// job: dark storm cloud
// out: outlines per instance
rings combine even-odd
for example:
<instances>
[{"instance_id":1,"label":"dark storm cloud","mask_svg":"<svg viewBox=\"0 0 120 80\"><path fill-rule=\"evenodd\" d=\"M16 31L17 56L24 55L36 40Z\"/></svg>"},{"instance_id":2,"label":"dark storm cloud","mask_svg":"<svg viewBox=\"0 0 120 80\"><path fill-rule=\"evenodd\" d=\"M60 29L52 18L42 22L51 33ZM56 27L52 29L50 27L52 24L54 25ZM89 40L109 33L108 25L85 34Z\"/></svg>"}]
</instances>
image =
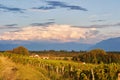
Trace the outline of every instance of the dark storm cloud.
<instances>
[{"instance_id":1,"label":"dark storm cloud","mask_svg":"<svg viewBox=\"0 0 120 80\"><path fill-rule=\"evenodd\" d=\"M70 5L64 2L56 1L44 1L48 4L45 6L38 7L34 7L31 9L35 9L46 10L50 10L60 8L65 8L71 10L76 10L89 11L87 9L80 6L72 5Z\"/></svg>"},{"instance_id":2,"label":"dark storm cloud","mask_svg":"<svg viewBox=\"0 0 120 80\"><path fill-rule=\"evenodd\" d=\"M1 4L0 5L0 11L7 12L17 12L24 13L24 11L25 9L18 8L12 7L8 7Z\"/></svg>"},{"instance_id":3,"label":"dark storm cloud","mask_svg":"<svg viewBox=\"0 0 120 80\"><path fill-rule=\"evenodd\" d=\"M35 23L29 24L32 26L45 26L50 25L56 23L54 22L47 22L43 23Z\"/></svg>"}]
</instances>

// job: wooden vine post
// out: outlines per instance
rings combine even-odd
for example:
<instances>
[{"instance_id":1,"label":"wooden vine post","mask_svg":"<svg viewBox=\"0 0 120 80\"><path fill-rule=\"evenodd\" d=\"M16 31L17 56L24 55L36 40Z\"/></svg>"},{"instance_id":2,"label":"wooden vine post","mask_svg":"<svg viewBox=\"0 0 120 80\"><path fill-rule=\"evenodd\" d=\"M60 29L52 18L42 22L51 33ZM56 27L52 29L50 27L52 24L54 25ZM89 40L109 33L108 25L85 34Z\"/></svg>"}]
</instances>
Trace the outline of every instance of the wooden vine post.
<instances>
[{"instance_id":1,"label":"wooden vine post","mask_svg":"<svg viewBox=\"0 0 120 80\"><path fill-rule=\"evenodd\" d=\"M95 80L94 75L93 69L91 69L92 76L92 80Z\"/></svg>"},{"instance_id":2,"label":"wooden vine post","mask_svg":"<svg viewBox=\"0 0 120 80\"><path fill-rule=\"evenodd\" d=\"M118 72L118 80L120 80L120 72Z\"/></svg>"}]
</instances>

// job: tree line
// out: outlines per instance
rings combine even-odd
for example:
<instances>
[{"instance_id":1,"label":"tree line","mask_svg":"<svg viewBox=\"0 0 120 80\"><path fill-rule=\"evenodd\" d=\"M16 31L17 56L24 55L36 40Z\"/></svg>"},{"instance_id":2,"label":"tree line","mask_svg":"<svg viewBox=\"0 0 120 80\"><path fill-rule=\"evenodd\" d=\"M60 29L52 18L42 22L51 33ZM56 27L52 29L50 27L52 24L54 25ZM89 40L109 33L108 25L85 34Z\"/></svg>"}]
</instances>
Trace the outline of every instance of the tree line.
<instances>
[{"instance_id":1,"label":"tree line","mask_svg":"<svg viewBox=\"0 0 120 80\"><path fill-rule=\"evenodd\" d=\"M49 57L72 57L72 60L75 61L89 63L99 64L102 63L108 63L106 64L111 63L120 63L120 52L107 52L101 49L95 49L88 51L73 51L75 50L69 51L62 50L58 51L52 50L36 51L28 51L28 49L23 46L20 46L15 48L12 50L8 50L4 52L6 52L14 54L29 55L34 54L38 54L40 56L48 56L49 54Z\"/></svg>"},{"instance_id":2,"label":"tree line","mask_svg":"<svg viewBox=\"0 0 120 80\"><path fill-rule=\"evenodd\" d=\"M78 56L74 56L72 60L76 61L80 61L88 63L100 64L101 63L108 63L106 64L111 63L120 63L120 54L117 53L117 54L113 52L111 53L112 52L108 52L108 53L101 49L94 49L92 50L91 50L83 54L81 54Z\"/></svg>"}]
</instances>

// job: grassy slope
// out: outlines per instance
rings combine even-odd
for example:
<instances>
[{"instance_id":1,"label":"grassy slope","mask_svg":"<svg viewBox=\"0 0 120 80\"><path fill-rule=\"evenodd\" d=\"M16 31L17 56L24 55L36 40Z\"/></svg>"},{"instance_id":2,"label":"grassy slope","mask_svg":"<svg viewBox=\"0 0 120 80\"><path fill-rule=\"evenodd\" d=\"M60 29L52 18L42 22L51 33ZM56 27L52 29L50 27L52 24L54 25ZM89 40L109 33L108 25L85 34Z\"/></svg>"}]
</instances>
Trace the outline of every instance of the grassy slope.
<instances>
[{"instance_id":1,"label":"grassy slope","mask_svg":"<svg viewBox=\"0 0 120 80\"><path fill-rule=\"evenodd\" d=\"M9 59L5 57L1 56L0 57L0 80L49 80L49 79L45 77L47 76L45 76L40 72L34 68L29 65L25 65L25 66L20 64L16 64Z\"/></svg>"}]
</instances>

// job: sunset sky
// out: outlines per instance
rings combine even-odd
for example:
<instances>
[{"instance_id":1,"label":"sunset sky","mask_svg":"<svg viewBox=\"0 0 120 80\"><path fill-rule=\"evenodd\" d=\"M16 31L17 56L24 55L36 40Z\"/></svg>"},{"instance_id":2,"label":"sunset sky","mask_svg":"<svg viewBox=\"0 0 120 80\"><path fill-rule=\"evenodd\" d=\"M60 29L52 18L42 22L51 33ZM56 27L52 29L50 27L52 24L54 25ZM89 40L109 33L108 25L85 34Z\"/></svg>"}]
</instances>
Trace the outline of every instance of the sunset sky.
<instances>
[{"instance_id":1,"label":"sunset sky","mask_svg":"<svg viewBox=\"0 0 120 80\"><path fill-rule=\"evenodd\" d=\"M35 40L39 41L56 42L71 42L88 43L93 44L105 39L113 37L120 37L120 0L0 0L0 40Z\"/></svg>"}]
</instances>

